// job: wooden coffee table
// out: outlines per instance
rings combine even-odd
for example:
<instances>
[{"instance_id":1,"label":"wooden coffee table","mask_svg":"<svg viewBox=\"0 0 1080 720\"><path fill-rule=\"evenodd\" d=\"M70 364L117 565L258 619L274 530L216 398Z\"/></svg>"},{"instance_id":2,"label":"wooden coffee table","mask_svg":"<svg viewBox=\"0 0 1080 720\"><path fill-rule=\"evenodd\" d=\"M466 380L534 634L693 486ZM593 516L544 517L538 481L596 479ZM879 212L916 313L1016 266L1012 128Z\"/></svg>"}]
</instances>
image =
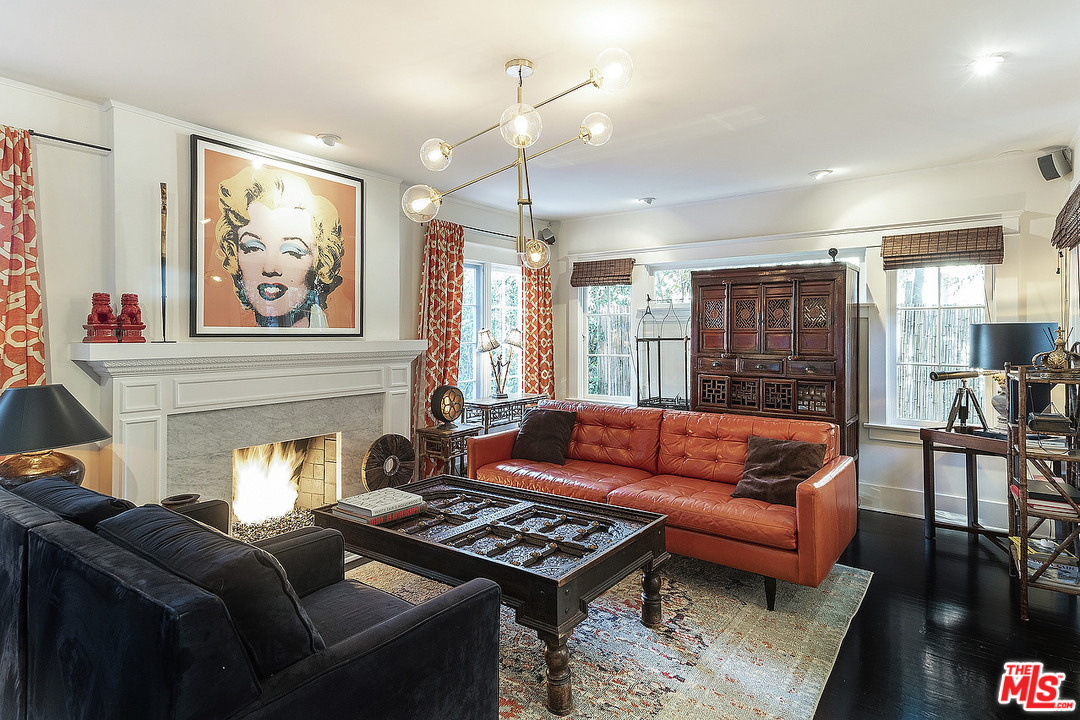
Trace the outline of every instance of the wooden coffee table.
<instances>
[{"instance_id":1,"label":"wooden coffee table","mask_svg":"<svg viewBox=\"0 0 1080 720\"><path fill-rule=\"evenodd\" d=\"M316 525L341 530L347 547L356 553L454 586L482 576L500 584L503 603L515 609L517 623L535 630L546 645L548 710L562 716L573 710L567 642L575 626L587 617L589 603L636 570L643 571L642 623L652 628L661 626L660 566L669 556L665 548L665 515L443 475L400 487L423 496L429 504L423 513L379 526L366 525L335 513L330 505L314 510Z\"/></svg>"}]
</instances>

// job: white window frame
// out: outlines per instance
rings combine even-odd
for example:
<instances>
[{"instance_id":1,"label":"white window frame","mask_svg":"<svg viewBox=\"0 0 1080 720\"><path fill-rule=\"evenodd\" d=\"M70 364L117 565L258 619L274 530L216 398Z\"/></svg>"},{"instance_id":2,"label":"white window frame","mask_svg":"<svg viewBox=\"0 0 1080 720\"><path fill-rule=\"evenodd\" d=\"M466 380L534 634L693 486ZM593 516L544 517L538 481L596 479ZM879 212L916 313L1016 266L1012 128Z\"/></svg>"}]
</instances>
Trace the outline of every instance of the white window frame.
<instances>
[{"instance_id":1,"label":"white window frame","mask_svg":"<svg viewBox=\"0 0 1080 720\"><path fill-rule=\"evenodd\" d=\"M887 293L887 312L885 320L885 338L886 352L885 375L885 420L888 427L913 429L943 427L948 417L927 421L900 419L898 409L899 397L897 391L898 365L897 328L898 312L897 270L885 270ZM997 414L988 406L993 393L988 387L992 380L989 376L968 380L969 387L980 386L987 401L984 405L983 411L989 425L994 426ZM995 282L995 265L983 265L986 304L984 322L989 321L988 318L993 309L993 293ZM979 425L979 419L973 408L967 420L968 425Z\"/></svg>"},{"instance_id":2,"label":"white window frame","mask_svg":"<svg viewBox=\"0 0 1080 720\"><path fill-rule=\"evenodd\" d=\"M477 295L479 303L476 329L491 328L492 315L491 288L492 270L503 271L520 276L520 266L486 261L465 260L466 271L472 270L478 272L480 282L477 288ZM472 352L477 392L477 398L490 396L493 391L492 387L493 381L490 360L487 353ZM514 366L511 370L511 375L516 374L520 377L523 372L521 350L514 348ZM522 304L519 308L519 322L523 315L523 290L519 281L519 300ZM465 354L463 350L459 364L459 369L465 360ZM502 343L505 338L497 336L495 339ZM475 345L476 340L472 339L471 344ZM463 336L462 345L466 344Z\"/></svg>"},{"instance_id":3,"label":"white window frame","mask_svg":"<svg viewBox=\"0 0 1080 720\"><path fill-rule=\"evenodd\" d=\"M633 347L634 331L634 299L632 286L626 286L628 293L627 315L629 344L627 356L629 359L630 371L629 394L624 396L620 395L601 395L589 393L588 370L589 349L588 345L589 319L587 294L589 287L580 287L578 297L580 312L579 320L581 329L580 341L579 384L581 399L618 404L637 404L637 387L636 370Z\"/></svg>"}]
</instances>

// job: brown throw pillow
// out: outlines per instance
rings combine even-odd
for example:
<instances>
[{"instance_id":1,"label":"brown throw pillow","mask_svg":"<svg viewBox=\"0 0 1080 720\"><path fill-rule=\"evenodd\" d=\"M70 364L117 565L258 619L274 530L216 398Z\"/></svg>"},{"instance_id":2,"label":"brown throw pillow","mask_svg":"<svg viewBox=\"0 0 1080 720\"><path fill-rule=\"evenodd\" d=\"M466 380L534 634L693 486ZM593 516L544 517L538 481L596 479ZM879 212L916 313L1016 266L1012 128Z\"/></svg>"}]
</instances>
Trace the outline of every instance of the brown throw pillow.
<instances>
[{"instance_id":1,"label":"brown throw pillow","mask_svg":"<svg viewBox=\"0 0 1080 720\"><path fill-rule=\"evenodd\" d=\"M748 440L748 449L742 477L731 494L732 497L756 499L774 504L796 506L796 488L799 483L810 477L823 467L826 448L824 444L750 436Z\"/></svg>"},{"instance_id":2,"label":"brown throw pillow","mask_svg":"<svg viewBox=\"0 0 1080 720\"><path fill-rule=\"evenodd\" d=\"M526 414L512 448L511 458L553 463L564 466L569 442L576 418L576 412L550 409L533 409Z\"/></svg>"}]
</instances>

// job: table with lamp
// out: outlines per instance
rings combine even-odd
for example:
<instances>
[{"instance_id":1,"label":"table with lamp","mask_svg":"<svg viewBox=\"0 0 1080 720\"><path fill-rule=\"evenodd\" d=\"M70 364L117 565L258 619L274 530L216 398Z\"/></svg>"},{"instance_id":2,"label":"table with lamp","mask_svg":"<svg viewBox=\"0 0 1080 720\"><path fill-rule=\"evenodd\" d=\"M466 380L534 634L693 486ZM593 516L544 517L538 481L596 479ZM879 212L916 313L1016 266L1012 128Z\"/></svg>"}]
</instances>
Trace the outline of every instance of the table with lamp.
<instances>
[{"instance_id":1,"label":"table with lamp","mask_svg":"<svg viewBox=\"0 0 1080 720\"><path fill-rule=\"evenodd\" d=\"M969 371L936 373L938 380L960 379L962 384L956 395L946 428L923 428L920 432L923 450L924 488L924 537L935 540L937 527L984 535L1008 552L1006 530L984 527L979 520L977 458L983 456L1007 458L1006 433L988 428L982 411L974 394L966 390L966 380L991 373L996 377L1000 374L999 395L990 401L1002 424L1008 422L1009 407L1016 407L1015 396L1011 403L1005 391L1004 370L1006 363L1013 365L1029 365L1034 356L1053 347L1057 323L972 323L971 332ZM964 454L966 469L966 524L939 521L936 515L935 462L937 452ZM1043 397L1031 398L1030 407L1045 408L1050 402L1048 386ZM982 422L980 428L968 425L967 420L973 409ZM1017 391L1015 382L1008 387L1014 395Z\"/></svg>"},{"instance_id":2,"label":"table with lamp","mask_svg":"<svg viewBox=\"0 0 1080 720\"><path fill-rule=\"evenodd\" d=\"M484 328L479 331L478 352L487 352L491 363L495 389L491 396L465 401L465 423L480 423L485 434L494 426L520 422L526 409L535 405L538 401L547 397L544 393L507 393L505 389L509 369L513 361L514 348L522 349L523 340L520 329L512 329L501 344L495 338L489 329ZM501 347L508 347L508 353L504 356Z\"/></svg>"}]
</instances>

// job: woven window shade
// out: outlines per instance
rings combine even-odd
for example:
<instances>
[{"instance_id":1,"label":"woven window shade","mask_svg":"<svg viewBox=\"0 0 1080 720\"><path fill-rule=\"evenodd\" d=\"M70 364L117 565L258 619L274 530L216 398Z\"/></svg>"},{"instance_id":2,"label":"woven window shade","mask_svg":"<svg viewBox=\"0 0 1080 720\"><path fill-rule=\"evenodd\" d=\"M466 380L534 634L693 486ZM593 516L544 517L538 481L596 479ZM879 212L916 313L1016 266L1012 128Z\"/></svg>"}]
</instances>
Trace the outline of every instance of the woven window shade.
<instances>
[{"instance_id":1,"label":"woven window shade","mask_svg":"<svg viewBox=\"0 0 1080 720\"><path fill-rule=\"evenodd\" d=\"M635 262L632 257L606 260L574 263L570 282L572 287L604 286L615 285L630 285L632 272Z\"/></svg>"},{"instance_id":2,"label":"woven window shade","mask_svg":"<svg viewBox=\"0 0 1080 720\"><path fill-rule=\"evenodd\" d=\"M1051 241L1054 247L1063 250L1069 250L1080 244L1080 184L1073 191L1057 218Z\"/></svg>"},{"instance_id":3,"label":"woven window shade","mask_svg":"<svg viewBox=\"0 0 1080 720\"><path fill-rule=\"evenodd\" d=\"M980 264L1002 264L1004 257L1003 226L985 227L926 233L882 237L882 257L885 270L951 265Z\"/></svg>"}]
</instances>

